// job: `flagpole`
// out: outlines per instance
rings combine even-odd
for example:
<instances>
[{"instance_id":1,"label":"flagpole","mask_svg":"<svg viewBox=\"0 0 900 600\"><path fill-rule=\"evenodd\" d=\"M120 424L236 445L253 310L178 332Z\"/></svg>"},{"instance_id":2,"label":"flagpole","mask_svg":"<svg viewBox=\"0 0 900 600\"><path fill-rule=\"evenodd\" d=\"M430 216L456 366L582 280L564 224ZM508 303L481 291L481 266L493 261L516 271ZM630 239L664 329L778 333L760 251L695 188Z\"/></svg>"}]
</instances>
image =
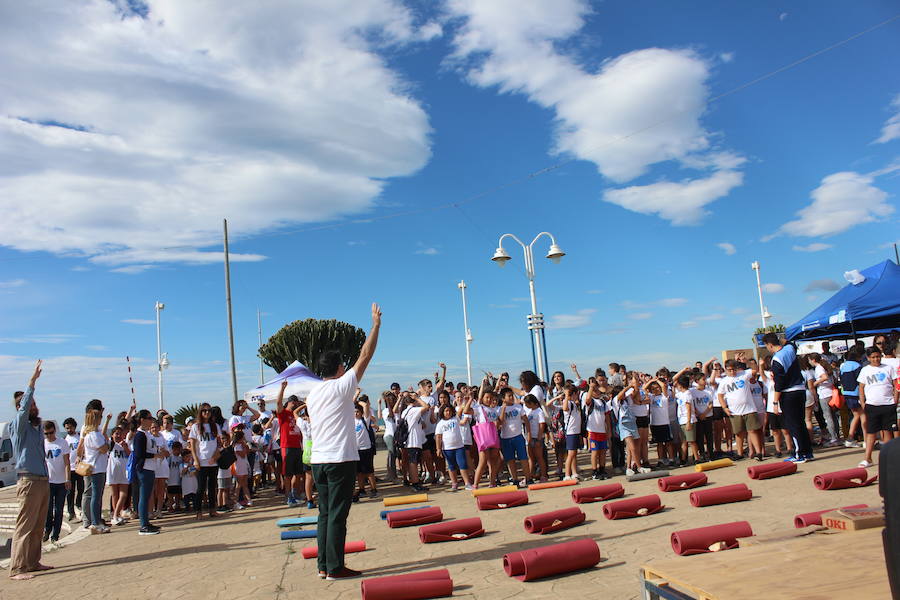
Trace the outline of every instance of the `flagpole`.
<instances>
[{"instance_id":1,"label":"flagpole","mask_svg":"<svg viewBox=\"0 0 900 600\"><path fill-rule=\"evenodd\" d=\"M225 276L226 298L227 316L228 334L231 365L231 372L233 395L233 401L236 403L238 399L234 342L232 312L232 305L231 292L228 236L227 219L223 219L224 241L224 258Z\"/></svg>"}]
</instances>

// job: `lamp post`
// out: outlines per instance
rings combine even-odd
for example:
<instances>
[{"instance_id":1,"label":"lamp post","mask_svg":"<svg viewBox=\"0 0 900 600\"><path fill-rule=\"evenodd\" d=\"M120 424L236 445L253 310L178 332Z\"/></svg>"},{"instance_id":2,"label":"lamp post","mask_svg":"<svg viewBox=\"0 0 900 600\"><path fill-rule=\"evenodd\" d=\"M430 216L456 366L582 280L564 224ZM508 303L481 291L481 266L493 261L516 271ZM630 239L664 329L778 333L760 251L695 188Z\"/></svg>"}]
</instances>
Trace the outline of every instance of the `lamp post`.
<instances>
[{"instance_id":1,"label":"lamp post","mask_svg":"<svg viewBox=\"0 0 900 600\"><path fill-rule=\"evenodd\" d=\"M537 311L534 280L535 276L533 254L533 245L543 236L547 236L552 242L546 257L557 264L565 254L558 245L553 235L547 232L541 232L527 245L514 235L507 233L502 235L499 239L497 248L492 259L502 268L511 258L503 248L502 243L505 238L510 238L514 240L523 248L526 274L528 278L532 311L528 318L528 327L532 334L533 353L535 367L540 381L547 381L548 366L547 362L543 315Z\"/></svg>"},{"instance_id":2,"label":"lamp post","mask_svg":"<svg viewBox=\"0 0 900 600\"><path fill-rule=\"evenodd\" d=\"M759 297L760 312L763 330L767 327L767 319L772 317L764 306L762 293L760 273L760 265L758 261L754 261L751 265L751 267L756 273L757 284Z\"/></svg>"},{"instance_id":3,"label":"lamp post","mask_svg":"<svg viewBox=\"0 0 900 600\"><path fill-rule=\"evenodd\" d=\"M170 365L166 353L161 353L160 319L160 313L166 306L162 303L158 301L155 303L156 319L157 347L158 369L158 390L159 408L164 409L163 396L163 380L162 376L163 372Z\"/></svg>"},{"instance_id":4,"label":"lamp post","mask_svg":"<svg viewBox=\"0 0 900 600\"><path fill-rule=\"evenodd\" d=\"M458 287L461 291L463 311L465 335L466 347L467 382L471 386L473 382L472 377L471 361L470 346L473 340L468 324L467 317L467 308L465 291L467 286L463 280L458 283Z\"/></svg>"}]
</instances>

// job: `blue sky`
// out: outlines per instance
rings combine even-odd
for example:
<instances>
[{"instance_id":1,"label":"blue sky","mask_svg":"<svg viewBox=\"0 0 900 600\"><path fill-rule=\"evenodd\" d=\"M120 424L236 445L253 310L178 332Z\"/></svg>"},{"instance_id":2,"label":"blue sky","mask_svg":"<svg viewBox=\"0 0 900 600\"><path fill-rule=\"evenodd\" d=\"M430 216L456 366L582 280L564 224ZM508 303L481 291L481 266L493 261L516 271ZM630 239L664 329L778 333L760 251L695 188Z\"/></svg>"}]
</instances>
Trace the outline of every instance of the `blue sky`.
<instances>
[{"instance_id":1,"label":"blue sky","mask_svg":"<svg viewBox=\"0 0 900 600\"><path fill-rule=\"evenodd\" d=\"M395 0L321 3L269 2L212 11L207 3L149 2L136 14L125 4L98 0L62 6L52 2L0 6L0 152L0 383L9 392L24 386L35 357L47 360L40 396L43 413L55 419L77 413L92 396L123 407L131 400L124 357L133 356L139 403L156 405L154 301L163 300L163 345L173 365L166 373L167 407L198 401L230 403L220 219L229 218L239 386L242 391L258 383L256 308L262 310L264 335L297 318L338 318L367 328L370 301L383 304L385 325L379 351L363 386L373 394L393 380L409 385L447 361L453 381L464 377L465 359L458 280L467 280L475 371L530 368L527 290L520 248L505 244L513 260L503 271L489 261L501 233L512 232L527 241L543 229L554 234L567 255L558 266L537 258L537 301L549 324L547 341L551 370L576 362L586 371L615 359L646 370L707 358L725 348L743 347L759 321L753 260L761 261L766 303L776 322L792 323L843 283L842 272L891 258L898 231L897 197L900 168L900 87L895 58L900 50L900 20L745 88L720 96L893 17L890 2L643 2L438 2L426 10Z\"/></svg>"}]
</instances>

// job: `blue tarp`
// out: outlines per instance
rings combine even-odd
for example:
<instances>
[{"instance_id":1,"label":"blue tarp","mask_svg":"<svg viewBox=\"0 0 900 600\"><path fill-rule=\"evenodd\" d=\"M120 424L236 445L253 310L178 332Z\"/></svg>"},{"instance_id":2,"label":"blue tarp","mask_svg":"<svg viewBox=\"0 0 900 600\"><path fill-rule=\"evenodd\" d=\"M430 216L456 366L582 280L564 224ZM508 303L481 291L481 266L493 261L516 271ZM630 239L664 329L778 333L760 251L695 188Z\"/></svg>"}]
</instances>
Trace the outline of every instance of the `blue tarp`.
<instances>
[{"instance_id":1,"label":"blue tarp","mask_svg":"<svg viewBox=\"0 0 900 600\"><path fill-rule=\"evenodd\" d=\"M889 259L860 272L866 279L858 284L848 284L810 313L786 329L785 335L788 340L839 338L849 338L853 336L900 329L900 267Z\"/></svg>"}]
</instances>

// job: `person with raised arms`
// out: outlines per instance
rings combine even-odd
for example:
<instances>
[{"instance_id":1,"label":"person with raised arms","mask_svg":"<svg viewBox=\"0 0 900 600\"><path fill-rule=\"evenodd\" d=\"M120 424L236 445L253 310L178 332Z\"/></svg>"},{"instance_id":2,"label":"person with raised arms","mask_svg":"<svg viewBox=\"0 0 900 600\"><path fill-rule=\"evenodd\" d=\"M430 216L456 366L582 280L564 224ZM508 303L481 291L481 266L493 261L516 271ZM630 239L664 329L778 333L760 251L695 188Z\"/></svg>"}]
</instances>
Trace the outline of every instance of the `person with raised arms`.
<instances>
[{"instance_id":1,"label":"person with raised arms","mask_svg":"<svg viewBox=\"0 0 900 600\"><path fill-rule=\"evenodd\" d=\"M373 303L371 307L372 326L356 362L350 369L346 369L341 352L334 350L327 351L319 358L319 371L325 379L310 390L306 402L313 439L311 458L313 477L319 493L319 512L317 530L318 562L318 576L331 581L360 576L360 572L346 567L344 563L344 551L346 535L346 522L351 505L359 458L355 426L354 394L376 350L382 314L378 305Z\"/></svg>"}]
</instances>

